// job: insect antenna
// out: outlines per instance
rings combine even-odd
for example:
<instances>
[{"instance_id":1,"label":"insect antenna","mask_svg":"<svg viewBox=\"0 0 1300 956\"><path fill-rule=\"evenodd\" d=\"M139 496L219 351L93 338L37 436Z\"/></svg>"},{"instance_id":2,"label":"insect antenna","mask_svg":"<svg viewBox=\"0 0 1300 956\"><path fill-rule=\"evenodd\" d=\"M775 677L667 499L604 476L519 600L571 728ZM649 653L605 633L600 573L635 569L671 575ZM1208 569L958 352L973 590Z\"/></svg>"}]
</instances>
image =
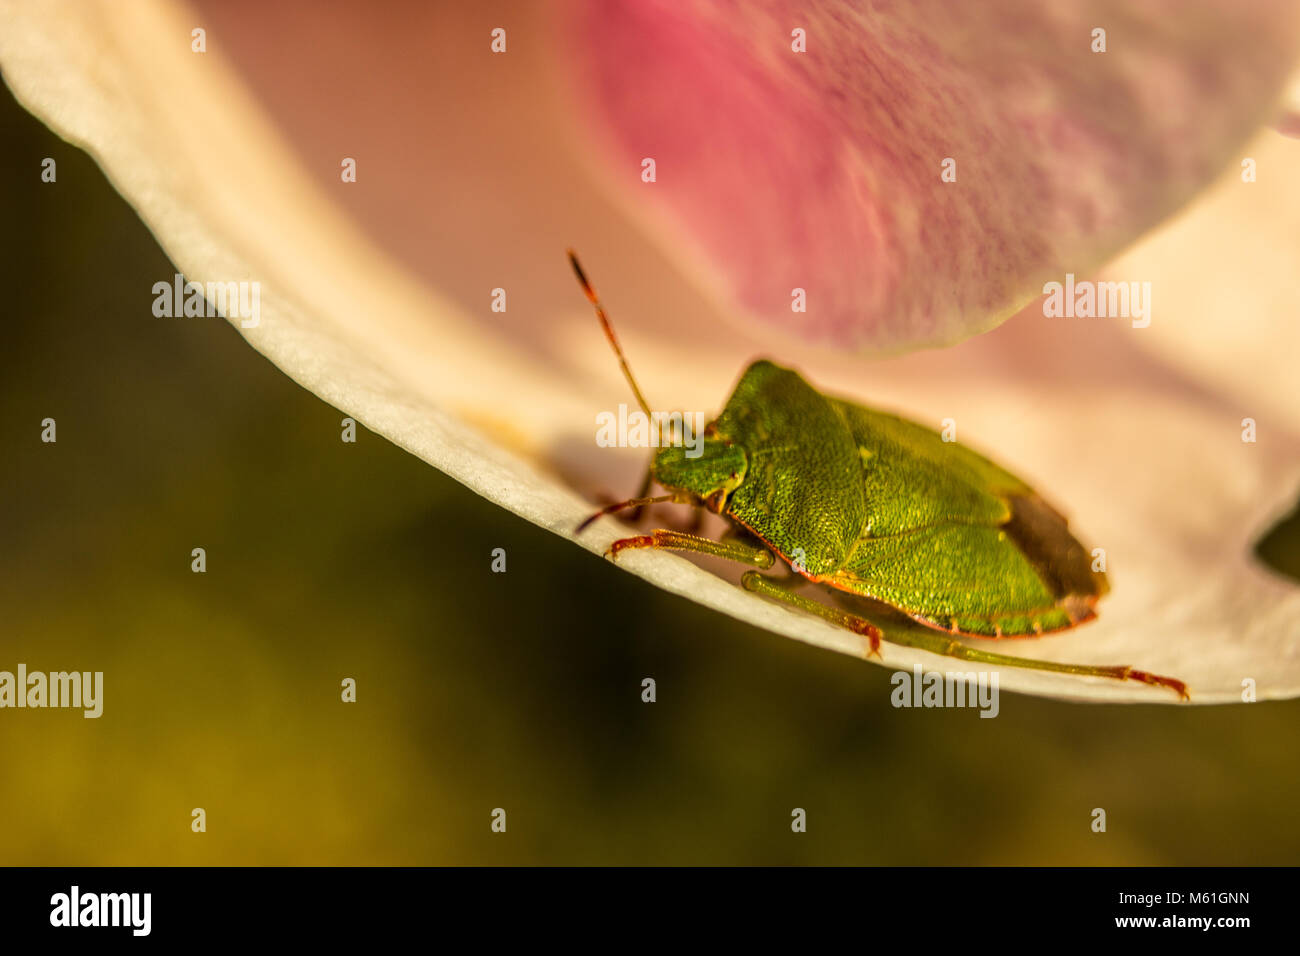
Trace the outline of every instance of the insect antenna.
<instances>
[{"instance_id":1,"label":"insect antenna","mask_svg":"<svg viewBox=\"0 0 1300 956\"><path fill-rule=\"evenodd\" d=\"M601 302L580 264L573 249L567 251L570 262L586 296L593 306L602 325L605 334L619 361L623 373L640 407L649 421L658 423L662 433L662 422L652 412L634 377Z\"/></svg>"},{"instance_id":2,"label":"insect antenna","mask_svg":"<svg viewBox=\"0 0 1300 956\"><path fill-rule=\"evenodd\" d=\"M614 504L601 509L583 521L575 530L574 535L579 534L601 517L631 508L639 509L647 505L672 502L677 503L689 503L689 499L679 493L670 493L665 495L652 497L638 497Z\"/></svg>"}]
</instances>

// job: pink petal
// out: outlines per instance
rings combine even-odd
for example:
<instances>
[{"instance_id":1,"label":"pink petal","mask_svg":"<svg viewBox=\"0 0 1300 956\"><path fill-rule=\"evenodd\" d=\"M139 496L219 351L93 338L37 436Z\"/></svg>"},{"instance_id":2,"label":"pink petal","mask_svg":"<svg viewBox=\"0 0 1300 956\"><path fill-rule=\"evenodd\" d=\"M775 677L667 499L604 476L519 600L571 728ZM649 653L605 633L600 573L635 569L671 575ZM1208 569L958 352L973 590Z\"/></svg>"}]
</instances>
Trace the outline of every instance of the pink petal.
<instances>
[{"instance_id":1,"label":"pink petal","mask_svg":"<svg viewBox=\"0 0 1300 956\"><path fill-rule=\"evenodd\" d=\"M1183 203L1232 158L1232 148L1273 115L1274 98L1295 59L1300 19L1295 5L1283 2L1068 2L744 3L639 0L635 3L577 2L570 31L575 90L589 102L592 126L603 130L624 196L653 205L671 225L668 246L713 268L725 294L758 319L813 340L886 351L952 343L1000 323L1040 292L1043 282L1094 268ZM940 181L943 159L956 159L957 182ZM792 52L792 29L805 29L807 53ZM791 311L794 288L806 289L807 312ZM1092 52L1094 27L1106 29L1106 53ZM656 182L641 181L641 162L655 159Z\"/></svg>"}]
</instances>

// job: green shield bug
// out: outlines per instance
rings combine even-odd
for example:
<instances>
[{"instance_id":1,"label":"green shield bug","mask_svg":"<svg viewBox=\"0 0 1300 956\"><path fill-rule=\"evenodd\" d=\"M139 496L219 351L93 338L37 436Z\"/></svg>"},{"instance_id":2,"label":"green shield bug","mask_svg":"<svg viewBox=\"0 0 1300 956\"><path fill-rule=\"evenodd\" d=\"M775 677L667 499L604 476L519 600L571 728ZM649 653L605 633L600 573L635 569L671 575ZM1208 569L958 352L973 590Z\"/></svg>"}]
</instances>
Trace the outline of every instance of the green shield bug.
<instances>
[{"instance_id":1,"label":"green shield bug","mask_svg":"<svg viewBox=\"0 0 1300 956\"><path fill-rule=\"evenodd\" d=\"M722 516L733 528L721 541L667 528L615 541L606 553L613 559L628 549L653 548L701 553L749 564L740 582L748 590L818 616L862 635L877 656L883 632L866 618L798 594L784 580L759 573L782 561L800 578L899 611L924 627L890 632L889 641L976 663L1145 682L1188 697L1184 682L1126 666L1077 665L1013 657L980 649L957 639L1034 637L1073 628L1096 617L1096 603L1110 589L1104 572L1093 572L1089 554L1069 531L1066 519L1019 479L987 459L919 424L819 392L796 372L761 358L746 368L721 414L707 425L698 445L660 441L639 495L593 514L577 531L604 515L666 501L688 505ZM657 421L636 382L601 303L572 250L570 262L599 319L640 408L650 420ZM652 484L661 485L668 494L649 496Z\"/></svg>"}]
</instances>

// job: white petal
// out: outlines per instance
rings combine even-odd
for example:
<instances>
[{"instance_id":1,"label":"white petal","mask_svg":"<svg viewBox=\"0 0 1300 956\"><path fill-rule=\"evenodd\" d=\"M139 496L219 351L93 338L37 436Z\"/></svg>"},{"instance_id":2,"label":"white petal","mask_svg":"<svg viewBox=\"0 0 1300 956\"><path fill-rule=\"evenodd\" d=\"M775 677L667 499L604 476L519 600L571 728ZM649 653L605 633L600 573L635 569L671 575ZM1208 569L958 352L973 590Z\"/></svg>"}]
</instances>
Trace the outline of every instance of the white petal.
<instances>
[{"instance_id":1,"label":"white petal","mask_svg":"<svg viewBox=\"0 0 1300 956\"><path fill-rule=\"evenodd\" d=\"M484 151L518 135L533 149L528 162L559 177L567 199L557 204L555 180L510 187L508 232L491 254L513 303L504 317L467 303L438 296L398 267L342 214L236 80L218 47L198 59L188 48L190 21L178 8L152 1L124 5L0 3L0 64L19 99L66 137L85 145L135 206L179 268L194 280L254 279L262 283L262 324L241 334L295 380L428 462L523 517L569 537L594 491L632 489L645 453L595 448L593 415L627 400L624 386L564 265L563 244L578 239L648 392L685 409L716 409L759 342L723 328L713 311L616 212L583 195L579 163L562 147L534 141L526 108L512 103L524 131L484 133ZM1280 424L1265 443L1242 444L1234 405L1143 355L1129 330L1109 319L1053 323L1027 311L997 332L946 351L870 365L793 349L779 353L822 385L931 421L955 417L961 438L989 451L1070 512L1083 538L1106 547L1115 586L1098 622L1065 636L999 645L998 650L1085 662L1133 665L1185 679L1198 703L1237 700L1244 677L1257 680L1261 698L1300 694L1300 589L1260 569L1248 556L1251 541L1283 508L1297 485L1300 442ZM862 654L858 637L741 592L725 580L671 554L630 554L622 566L655 584L770 630L848 654ZM1074 699L1173 702L1168 691L1004 669L1002 688ZM483 207L448 208L448 235L482 237ZM886 644L885 664L953 669L948 661ZM600 552L621 529L605 521L579 543ZM483 252L467 240L463 261L440 266L452 271ZM1240 289L1250 273L1223 277Z\"/></svg>"},{"instance_id":2,"label":"white petal","mask_svg":"<svg viewBox=\"0 0 1300 956\"><path fill-rule=\"evenodd\" d=\"M1241 150L1241 161L1254 160L1256 181L1246 182L1240 160L1189 208L1105 268L1106 279L1152 282L1152 325L1133 341L1224 392L1243 416L1254 417L1265 435L1278 428L1300 430L1300 379L1295 370L1295 356L1300 349L1300 322L1295 321L1300 295L1300 243L1300 142L1265 129Z\"/></svg>"}]
</instances>

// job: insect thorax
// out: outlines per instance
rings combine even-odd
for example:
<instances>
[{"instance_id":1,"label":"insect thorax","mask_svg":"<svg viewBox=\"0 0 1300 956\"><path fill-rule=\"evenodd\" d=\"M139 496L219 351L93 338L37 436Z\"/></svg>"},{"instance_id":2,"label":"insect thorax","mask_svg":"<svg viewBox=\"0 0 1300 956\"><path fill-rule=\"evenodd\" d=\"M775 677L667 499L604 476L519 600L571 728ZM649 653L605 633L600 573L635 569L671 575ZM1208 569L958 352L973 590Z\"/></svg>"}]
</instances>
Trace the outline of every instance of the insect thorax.
<instances>
[{"instance_id":1,"label":"insect thorax","mask_svg":"<svg viewBox=\"0 0 1300 956\"><path fill-rule=\"evenodd\" d=\"M718 439L706 438L695 447L670 446L660 449L654 456L652 469L655 480L666 488L685 491L699 498L720 505L730 493L744 481L748 465L745 451L737 445Z\"/></svg>"}]
</instances>

